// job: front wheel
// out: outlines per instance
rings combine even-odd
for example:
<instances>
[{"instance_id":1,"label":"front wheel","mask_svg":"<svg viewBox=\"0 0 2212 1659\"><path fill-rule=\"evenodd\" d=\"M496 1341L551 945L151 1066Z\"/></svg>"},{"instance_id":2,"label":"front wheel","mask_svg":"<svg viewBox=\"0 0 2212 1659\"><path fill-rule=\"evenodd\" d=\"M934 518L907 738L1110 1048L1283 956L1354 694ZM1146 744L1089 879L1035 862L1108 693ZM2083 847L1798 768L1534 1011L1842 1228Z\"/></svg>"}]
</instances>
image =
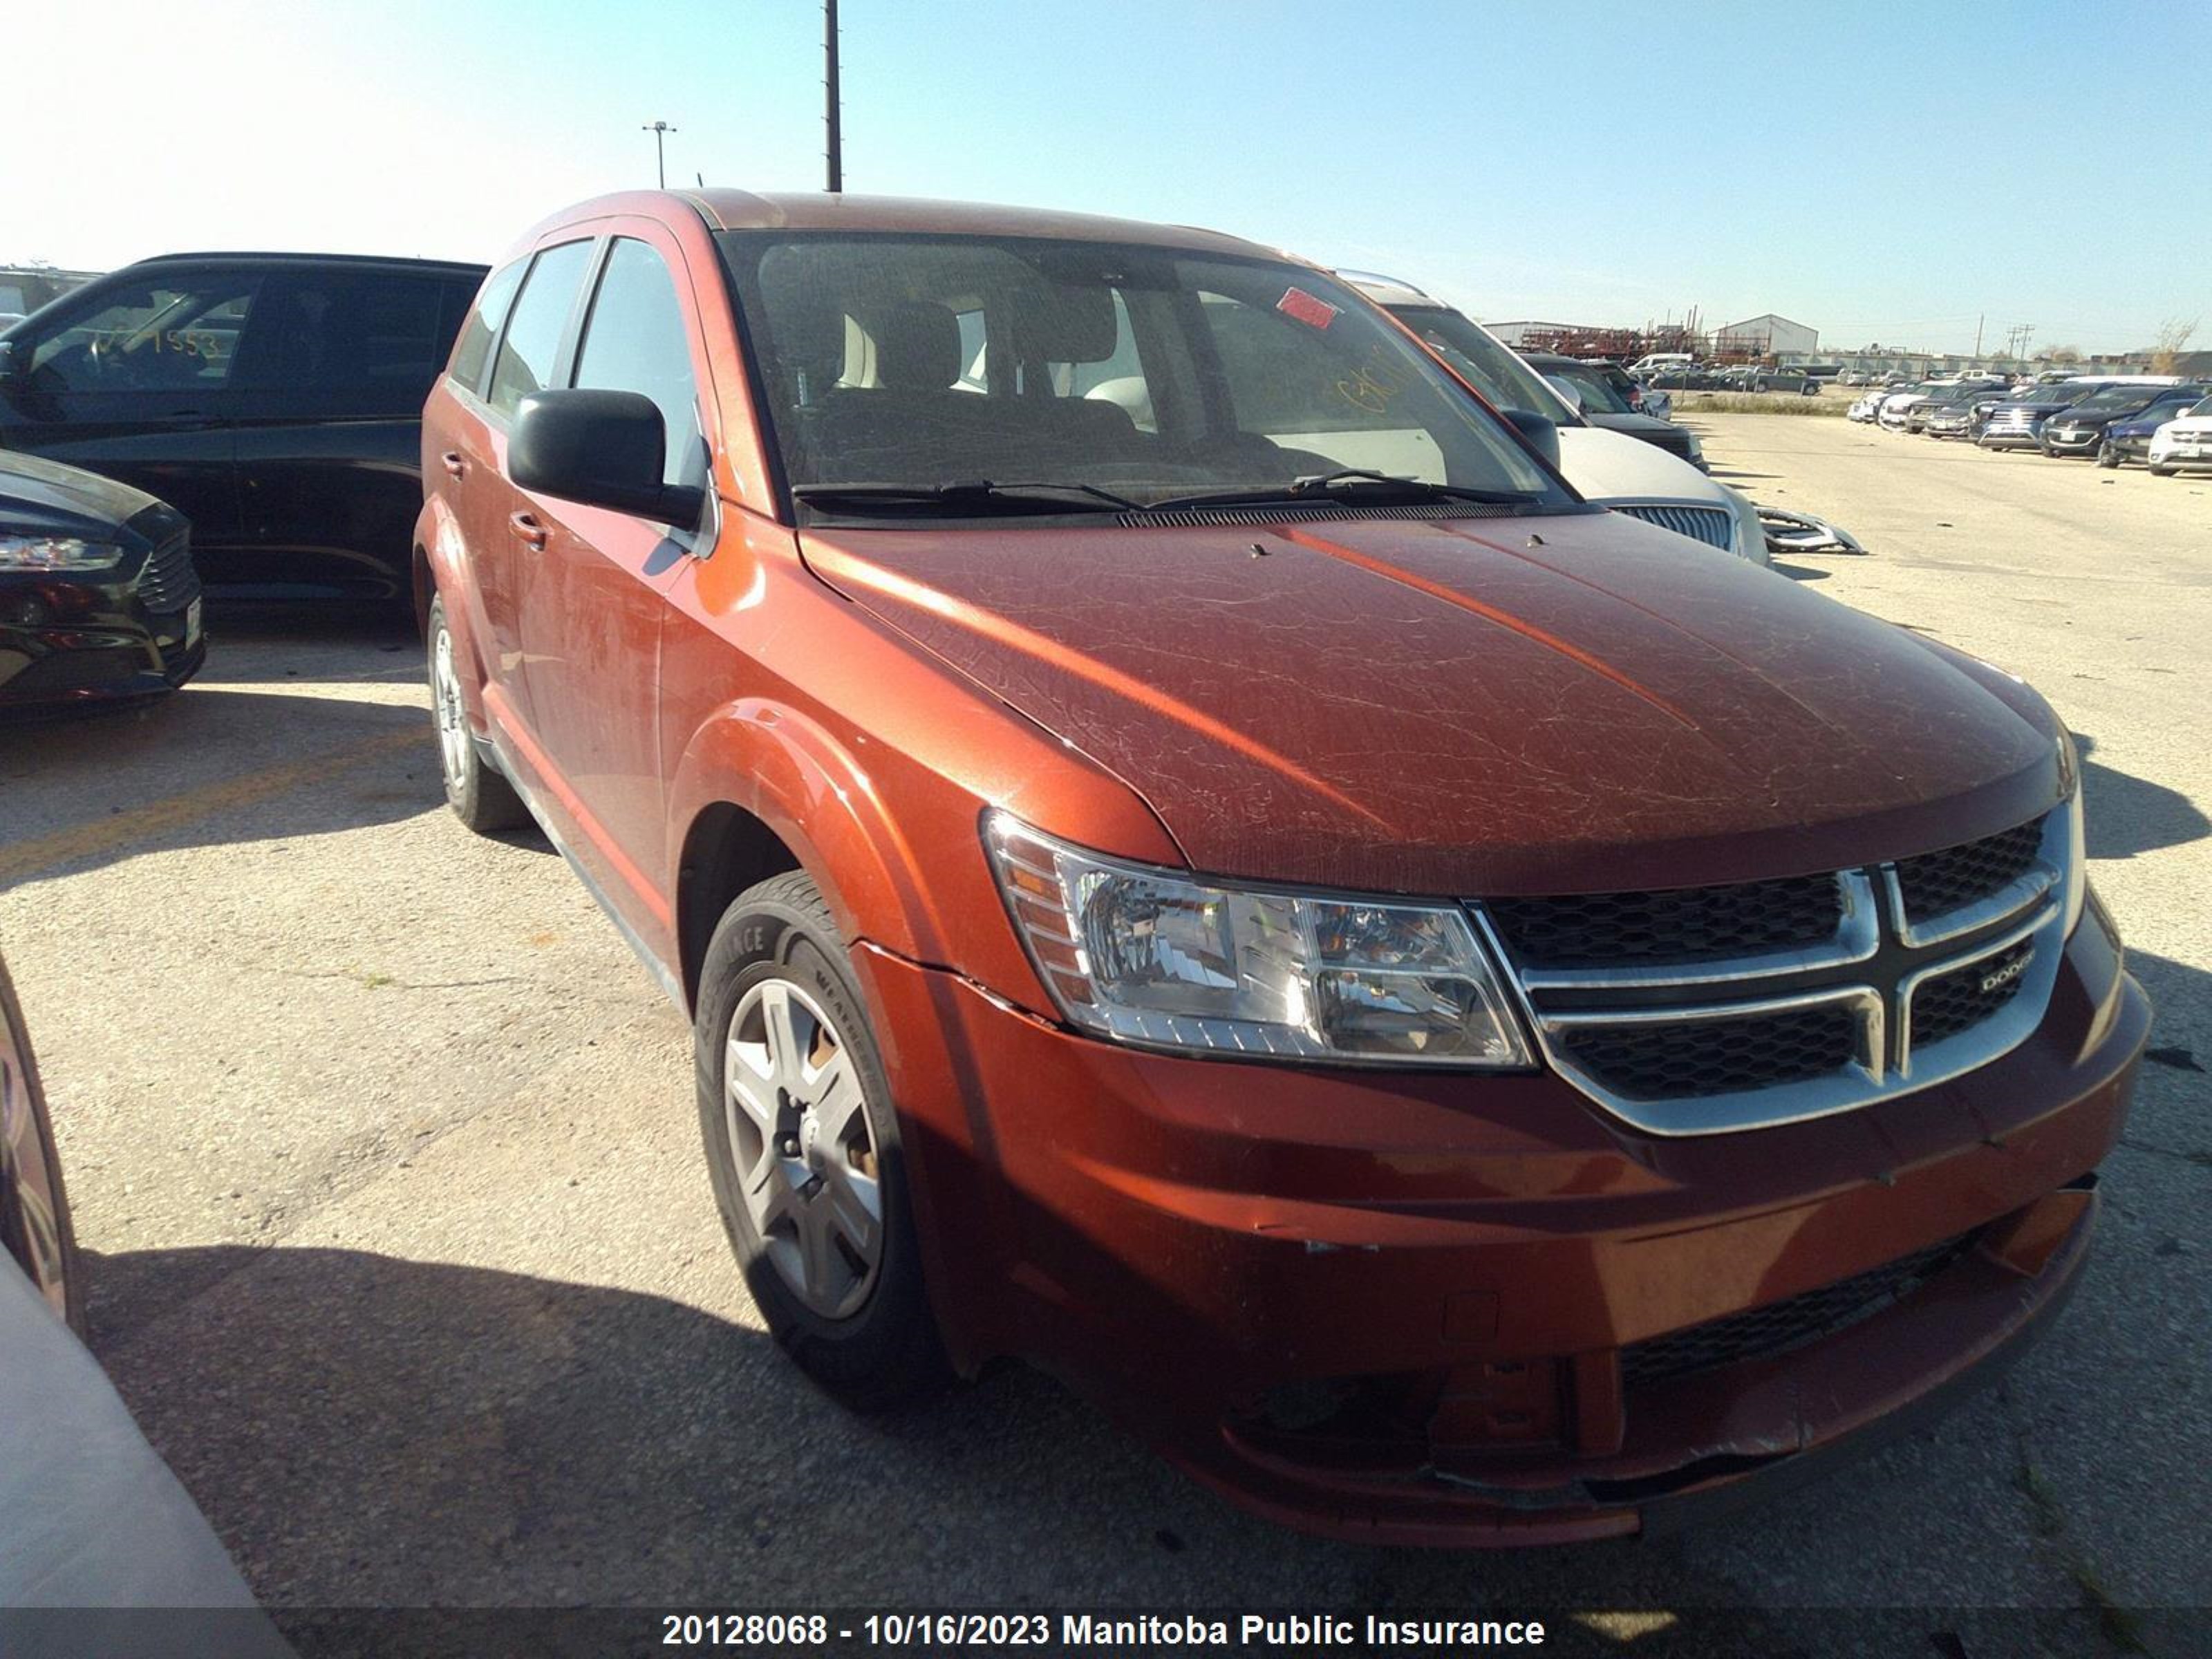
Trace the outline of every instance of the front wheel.
<instances>
[{"instance_id":1,"label":"front wheel","mask_svg":"<svg viewBox=\"0 0 2212 1659\"><path fill-rule=\"evenodd\" d=\"M2097 458L2100 467L2109 470L2118 468L2121 465L2121 455L2109 442L2100 446Z\"/></svg>"},{"instance_id":2,"label":"front wheel","mask_svg":"<svg viewBox=\"0 0 2212 1659\"><path fill-rule=\"evenodd\" d=\"M433 599L427 622L427 668L446 796L454 813L471 829L483 834L520 826L530 822L530 812L510 783L479 754L468 719L456 648L441 597Z\"/></svg>"},{"instance_id":3,"label":"front wheel","mask_svg":"<svg viewBox=\"0 0 2212 1659\"><path fill-rule=\"evenodd\" d=\"M733 902L715 929L702 970L695 1024L695 1066L702 1129L714 1190L733 1251L770 1333L817 1383L854 1410L884 1410L940 1386L949 1372L924 1290L896 1118L876 1043L827 903L807 876L793 872L757 884Z\"/></svg>"},{"instance_id":4,"label":"front wheel","mask_svg":"<svg viewBox=\"0 0 2212 1659\"><path fill-rule=\"evenodd\" d=\"M2152 475L2160 477L2172 477L2176 470L2167 463L2148 463L2148 471Z\"/></svg>"}]
</instances>

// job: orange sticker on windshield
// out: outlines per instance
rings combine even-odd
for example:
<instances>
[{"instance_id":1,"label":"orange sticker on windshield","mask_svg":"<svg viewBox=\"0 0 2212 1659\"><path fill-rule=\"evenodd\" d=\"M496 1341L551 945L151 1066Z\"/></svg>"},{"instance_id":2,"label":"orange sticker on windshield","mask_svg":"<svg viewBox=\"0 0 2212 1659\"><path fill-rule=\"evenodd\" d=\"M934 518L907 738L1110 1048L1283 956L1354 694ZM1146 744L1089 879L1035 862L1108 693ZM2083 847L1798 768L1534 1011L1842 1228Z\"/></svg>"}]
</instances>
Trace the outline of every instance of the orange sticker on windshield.
<instances>
[{"instance_id":1,"label":"orange sticker on windshield","mask_svg":"<svg viewBox=\"0 0 2212 1659\"><path fill-rule=\"evenodd\" d=\"M1275 308L1279 312L1317 330L1327 330L1340 314L1340 309L1294 286L1287 289Z\"/></svg>"}]
</instances>

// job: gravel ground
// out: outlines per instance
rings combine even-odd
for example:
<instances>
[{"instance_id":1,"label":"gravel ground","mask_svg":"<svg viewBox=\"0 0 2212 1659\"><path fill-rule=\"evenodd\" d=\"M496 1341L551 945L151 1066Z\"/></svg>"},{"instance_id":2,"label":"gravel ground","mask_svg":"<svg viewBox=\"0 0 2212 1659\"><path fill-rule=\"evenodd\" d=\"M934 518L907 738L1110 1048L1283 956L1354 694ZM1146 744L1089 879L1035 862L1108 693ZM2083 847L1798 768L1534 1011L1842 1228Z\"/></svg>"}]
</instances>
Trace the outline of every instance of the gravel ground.
<instances>
[{"instance_id":1,"label":"gravel ground","mask_svg":"<svg viewBox=\"0 0 2212 1659\"><path fill-rule=\"evenodd\" d=\"M685 1026L541 839L471 837L444 812L412 636L376 622L225 619L203 680L161 708L0 735L0 935L44 1061L93 1284L94 1345L152 1438L206 1510L263 1598L277 1605L624 1603L1587 1607L1643 1610L1692 1635L1712 1608L1752 1607L1744 1651L1873 1651L1797 1609L1916 1605L2051 1610L1956 1650L2014 1652L2032 1624L2055 1651L2082 1638L2058 1612L2114 1606L2099 1639L2179 1655L2206 1633L2167 1609L2210 1603L2212 1237L2204 1222L2212 1161L2203 1066L2212 1066L2207 799L2212 761L2212 481L2154 479L1776 416L1698 419L1719 474L1763 500L1836 518L1871 550L1786 568L1836 599L1935 633L2033 679L2085 739L2094 880L2126 929L2160 1016L2128 1143L2110 1163L2102 1245L2069 1316L2002 1388L1826 1484L1670 1541L1516 1557L1466 1558L1328 1545L1246 1518L1189 1485L1048 1380L1015 1366L898 1420L856 1422L809 1391L769 1344L729 1261L696 1147Z\"/></svg>"}]
</instances>

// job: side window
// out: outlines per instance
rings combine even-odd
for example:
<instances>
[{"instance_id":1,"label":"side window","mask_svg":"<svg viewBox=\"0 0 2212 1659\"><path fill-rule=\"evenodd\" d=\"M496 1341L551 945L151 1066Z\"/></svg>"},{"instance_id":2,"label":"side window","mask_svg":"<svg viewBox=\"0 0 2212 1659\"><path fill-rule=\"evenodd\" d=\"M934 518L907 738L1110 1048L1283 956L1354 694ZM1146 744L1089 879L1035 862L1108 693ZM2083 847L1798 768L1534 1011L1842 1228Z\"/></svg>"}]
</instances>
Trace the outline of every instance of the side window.
<instances>
[{"instance_id":1,"label":"side window","mask_svg":"<svg viewBox=\"0 0 2212 1659\"><path fill-rule=\"evenodd\" d=\"M585 328L574 380L577 387L638 392L650 398L661 411L666 434L663 481L672 483L702 483L704 456L699 432L698 398L685 319L670 272L659 254L644 242L623 237L613 241Z\"/></svg>"},{"instance_id":2,"label":"side window","mask_svg":"<svg viewBox=\"0 0 2212 1659\"><path fill-rule=\"evenodd\" d=\"M441 279L426 274L336 268L289 272L274 279L261 301L255 329L241 365L240 379L254 386L313 397L320 403L351 414L408 413L418 409L441 363L446 343L441 322L445 295Z\"/></svg>"},{"instance_id":3,"label":"side window","mask_svg":"<svg viewBox=\"0 0 2212 1659\"><path fill-rule=\"evenodd\" d=\"M33 391L69 393L180 392L218 388L227 384L241 334L255 303L260 280L254 276L209 274L129 283L109 290L89 309L76 313L62 329L33 343L24 381Z\"/></svg>"},{"instance_id":4,"label":"side window","mask_svg":"<svg viewBox=\"0 0 2212 1659\"><path fill-rule=\"evenodd\" d=\"M449 372L455 383L472 392L480 390L491 349L521 281L526 262L519 261L493 274L484 283L463 325Z\"/></svg>"},{"instance_id":5,"label":"side window","mask_svg":"<svg viewBox=\"0 0 2212 1659\"><path fill-rule=\"evenodd\" d=\"M589 240L578 240L547 249L537 257L514 308L495 360L488 400L495 410L510 413L524 396L550 386L561 338L592 246Z\"/></svg>"}]
</instances>

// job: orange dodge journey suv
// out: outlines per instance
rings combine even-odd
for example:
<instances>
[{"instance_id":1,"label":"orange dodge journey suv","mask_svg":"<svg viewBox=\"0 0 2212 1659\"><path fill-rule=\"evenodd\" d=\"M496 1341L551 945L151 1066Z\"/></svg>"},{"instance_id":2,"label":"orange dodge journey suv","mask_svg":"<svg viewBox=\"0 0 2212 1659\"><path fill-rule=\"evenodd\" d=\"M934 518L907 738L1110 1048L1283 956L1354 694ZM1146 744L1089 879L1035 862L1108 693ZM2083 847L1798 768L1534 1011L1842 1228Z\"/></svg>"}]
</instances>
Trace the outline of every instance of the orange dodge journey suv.
<instances>
[{"instance_id":1,"label":"orange dodge journey suv","mask_svg":"<svg viewBox=\"0 0 2212 1659\"><path fill-rule=\"evenodd\" d=\"M2149 1012L2085 877L2076 756L2052 710L2018 678L1680 538L1583 503L1540 457L1540 421L1503 418L1386 315L1321 270L1222 234L1085 217L924 202L708 191L612 196L546 220L486 282L428 405L416 574L448 799L479 830L537 818L692 1022L706 1163L735 1253L771 1331L824 1388L866 1407L1016 1354L1066 1375L1197 1476L1261 1513L1340 1536L1477 1546L1595 1538L1654 1528L1720 1493L1801 1474L1982 1384L2051 1319L2081 1273L2096 1206L2094 1169L2119 1134Z\"/></svg>"}]
</instances>

